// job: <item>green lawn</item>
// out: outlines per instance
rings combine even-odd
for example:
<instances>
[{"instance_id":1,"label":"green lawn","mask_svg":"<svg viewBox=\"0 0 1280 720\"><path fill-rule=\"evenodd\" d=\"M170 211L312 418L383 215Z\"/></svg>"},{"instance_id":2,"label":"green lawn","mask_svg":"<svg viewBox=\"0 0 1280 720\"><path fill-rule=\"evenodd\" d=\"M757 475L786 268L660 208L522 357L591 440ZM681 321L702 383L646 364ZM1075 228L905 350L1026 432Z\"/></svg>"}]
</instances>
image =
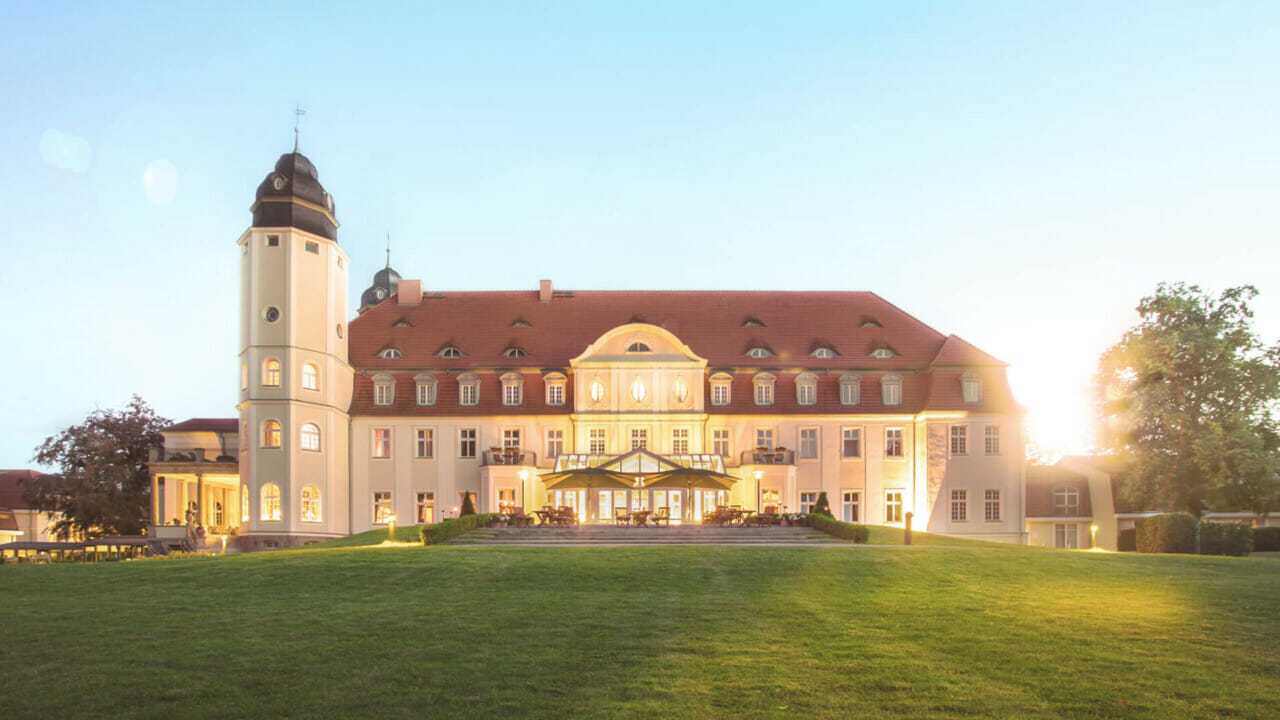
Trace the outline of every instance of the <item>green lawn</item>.
<instances>
[{"instance_id":1,"label":"green lawn","mask_svg":"<svg viewBox=\"0 0 1280 720\"><path fill-rule=\"evenodd\" d=\"M966 547L626 548L365 547L310 549L221 558L0 568L0 702L4 717L362 717L389 718L458 717L789 717L1274 717L1280 708L1280 564L1273 558L1164 557L1036 550L986 545Z\"/></svg>"}]
</instances>

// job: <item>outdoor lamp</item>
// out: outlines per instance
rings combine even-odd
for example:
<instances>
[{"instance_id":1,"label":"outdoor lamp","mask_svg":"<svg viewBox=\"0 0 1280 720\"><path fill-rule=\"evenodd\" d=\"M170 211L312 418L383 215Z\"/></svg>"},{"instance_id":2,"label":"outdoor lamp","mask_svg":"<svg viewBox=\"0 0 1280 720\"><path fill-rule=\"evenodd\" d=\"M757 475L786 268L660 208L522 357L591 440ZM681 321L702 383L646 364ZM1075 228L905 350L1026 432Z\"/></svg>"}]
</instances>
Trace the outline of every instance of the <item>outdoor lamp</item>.
<instances>
[{"instance_id":1,"label":"outdoor lamp","mask_svg":"<svg viewBox=\"0 0 1280 720\"><path fill-rule=\"evenodd\" d=\"M1099 527L1095 524L1090 525L1091 539L1091 547L1096 547L1096 534Z\"/></svg>"},{"instance_id":2,"label":"outdoor lamp","mask_svg":"<svg viewBox=\"0 0 1280 720\"><path fill-rule=\"evenodd\" d=\"M390 514L387 519L388 525L388 541L394 541L394 537L396 518L395 514Z\"/></svg>"}]
</instances>

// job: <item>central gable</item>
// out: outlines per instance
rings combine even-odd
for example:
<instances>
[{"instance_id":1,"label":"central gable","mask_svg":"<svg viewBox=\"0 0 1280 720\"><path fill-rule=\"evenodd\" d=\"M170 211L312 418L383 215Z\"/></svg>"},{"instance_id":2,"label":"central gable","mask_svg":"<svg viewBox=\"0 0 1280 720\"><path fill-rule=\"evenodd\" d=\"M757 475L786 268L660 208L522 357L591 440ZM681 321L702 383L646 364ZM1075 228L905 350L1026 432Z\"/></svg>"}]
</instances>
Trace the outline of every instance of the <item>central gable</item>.
<instances>
[{"instance_id":1,"label":"central gable","mask_svg":"<svg viewBox=\"0 0 1280 720\"><path fill-rule=\"evenodd\" d=\"M645 323L629 323L606 331L586 348L580 355L570 361L572 367L591 364L637 363L643 364L664 363L692 363L700 367L706 367L706 361L695 353L675 335L662 327Z\"/></svg>"}]
</instances>

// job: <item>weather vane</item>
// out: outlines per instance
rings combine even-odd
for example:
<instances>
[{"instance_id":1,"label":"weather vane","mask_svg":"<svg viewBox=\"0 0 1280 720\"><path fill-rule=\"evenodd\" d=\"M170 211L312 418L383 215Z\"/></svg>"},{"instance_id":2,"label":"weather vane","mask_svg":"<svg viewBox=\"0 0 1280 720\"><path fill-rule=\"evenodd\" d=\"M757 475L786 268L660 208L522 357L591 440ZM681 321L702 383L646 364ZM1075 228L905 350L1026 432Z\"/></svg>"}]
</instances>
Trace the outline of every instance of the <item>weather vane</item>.
<instances>
[{"instance_id":1,"label":"weather vane","mask_svg":"<svg viewBox=\"0 0 1280 720\"><path fill-rule=\"evenodd\" d=\"M294 153L299 153L299 129L301 116L305 115L306 111L300 107L300 103L295 106L294 113L296 117L295 122L295 144Z\"/></svg>"},{"instance_id":2,"label":"weather vane","mask_svg":"<svg viewBox=\"0 0 1280 720\"><path fill-rule=\"evenodd\" d=\"M389 270L390 266L390 236L387 232L387 241L386 254L387 258L386 262L386 266Z\"/></svg>"}]
</instances>

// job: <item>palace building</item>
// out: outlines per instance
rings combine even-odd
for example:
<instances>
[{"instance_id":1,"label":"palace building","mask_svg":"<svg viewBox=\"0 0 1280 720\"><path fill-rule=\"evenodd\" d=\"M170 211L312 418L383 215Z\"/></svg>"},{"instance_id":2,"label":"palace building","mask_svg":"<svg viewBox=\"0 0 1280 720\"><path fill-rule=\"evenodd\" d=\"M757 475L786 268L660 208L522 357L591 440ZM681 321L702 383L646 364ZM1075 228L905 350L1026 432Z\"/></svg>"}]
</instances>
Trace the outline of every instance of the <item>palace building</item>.
<instances>
[{"instance_id":1,"label":"palace building","mask_svg":"<svg viewBox=\"0 0 1280 720\"><path fill-rule=\"evenodd\" d=\"M389 523L427 523L457 514L464 493L473 493L479 512L552 505L573 507L581 522L611 521L615 507L667 508L675 522L696 522L713 507L737 505L759 512L807 512L825 491L838 519L902 526L910 513L914 529L1016 543L1025 541L1022 417L1006 379L1006 365L958 337L938 332L872 292L581 291L557 289L547 279L527 291L438 292L387 267L376 274L355 318L347 317L349 257L338 243L336 210L311 161L295 151L282 156L257 189L250 226L241 237L241 338L238 422L199 420L167 431L166 457L156 465L156 524L169 525L189 511L212 530L235 528L244 549L292 545L369 530ZM657 479L668 468L700 468L706 479L674 487ZM586 470L604 465L628 481L593 485Z\"/></svg>"}]
</instances>

